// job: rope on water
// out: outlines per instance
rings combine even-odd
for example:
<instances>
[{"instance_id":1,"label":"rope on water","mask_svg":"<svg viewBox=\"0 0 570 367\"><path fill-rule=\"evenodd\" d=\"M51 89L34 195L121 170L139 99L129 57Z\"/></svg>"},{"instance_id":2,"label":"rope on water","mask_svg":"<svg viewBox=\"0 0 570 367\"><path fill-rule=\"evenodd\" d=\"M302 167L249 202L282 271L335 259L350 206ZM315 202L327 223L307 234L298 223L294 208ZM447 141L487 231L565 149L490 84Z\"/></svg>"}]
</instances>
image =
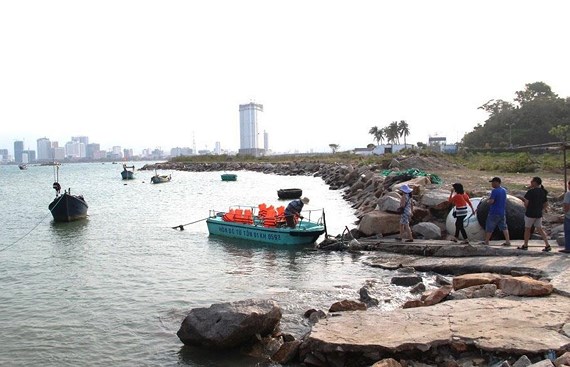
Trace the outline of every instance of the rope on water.
<instances>
[{"instance_id":1,"label":"rope on water","mask_svg":"<svg viewBox=\"0 0 570 367\"><path fill-rule=\"evenodd\" d=\"M36 229L49 215L51 215L52 210L50 210L49 214L47 214L31 229L21 237L11 244L4 247L0 249L0 253L14 246ZM63 197L62 195L54 207L55 208L59 202Z\"/></svg>"}]
</instances>

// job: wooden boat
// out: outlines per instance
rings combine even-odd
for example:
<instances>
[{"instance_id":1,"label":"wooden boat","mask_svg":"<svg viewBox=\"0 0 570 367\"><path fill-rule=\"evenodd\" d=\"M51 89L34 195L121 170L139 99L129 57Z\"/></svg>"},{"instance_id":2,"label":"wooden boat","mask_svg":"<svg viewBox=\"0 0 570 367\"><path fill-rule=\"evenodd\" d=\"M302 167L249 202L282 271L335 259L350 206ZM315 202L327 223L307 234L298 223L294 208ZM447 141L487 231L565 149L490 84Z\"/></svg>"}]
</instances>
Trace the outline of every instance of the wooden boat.
<instances>
[{"instance_id":1,"label":"wooden boat","mask_svg":"<svg viewBox=\"0 0 570 367\"><path fill-rule=\"evenodd\" d=\"M292 188L288 189L281 189L277 191L278 197L280 199L296 199L301 197L302 195L302 189L296 188Z\"/></svg>"},{"instance_id":2,"label":"wooden boat","mask_svg":"<svg viewBox=\"0 0 570 367\"><path fill-rule=\"evenodd\" d=\"M221 177L222 181L236 181L237 179L237 175L235 174L222 174Z\"/></svg>"},{"instance_id":3,"label":"wooden boat","mask_svg":"<svg viewBox=\"0 0 570 367\"><path fill-rule=\"evenodd\" d=\"M55 181L52 186L56 193L55 199L49 204L48 208L52 214L55 222L69 222L85 218L87 217L88 206L83 196L81 195L71 195L71 189L65 190L64 194L60 194L61 186L58 181L59 165L55 165L54 168Z\"/></svg>"},{"instance_id":4,"label":"wooden boat","mask_svg":"<svg viewBox=\"0 0 570 367\"><path fill-rule=\"evenodd\" d=\"M51 212L55 222L70 222L88 217L87 216L88 205L82 195L70 195L70 188L61 195L58 195L49 205L48 207Z\"/></svg>"},{"instance_id":5,"label":"wooden boat","mask_svg":"<svg viewBox=\"0 0 570 367\"><path fill-rule=\"evenodd\" d=\"M171 181L171 175L158 175L155 169L155 174L152 178L151 176L151 183L155 184L168 182Z\"/></svg>"},{"instance_id":6,"label":"wooden boat","mask_svg":"<svg viewBox=\"0 0 570 367\"><path fill-rule=\"evenodd\" d=\"M27 169L27 165L23 163L22 163L18 165L19 169L21 170L25 170Z\"/></svg>"},{"instance_id":7,"label":"wooden boat","mask_svg":"<svg viewBox=\"0 0 570 367\"><path fill-rule=\"evenodd\" d=\"M135 166L128 166L125 164L123 164L123 171L121 171L121 175L123 180L127 180L134 179L134 174Z\"/></svg>"},{"instance_id":8,"label":"wooden boat","mask_svg":"<svg viewBox=\"0 0 570 367\"><path fill-rule=\"evenodd\" d=\"M211 211L209 216L206 220L208 230L210 235L247 240L278 245L304 245L314 243L325 231L326 226L322 220L313 221L310 218L310 211L307 216L309 219L299 220L294 228L286 227L284 217L275 216L268 214L262 215L262 210L256 208L243 210L239 208L232 208L227 212L223 212Z\"/></svg>"}]
</instances>

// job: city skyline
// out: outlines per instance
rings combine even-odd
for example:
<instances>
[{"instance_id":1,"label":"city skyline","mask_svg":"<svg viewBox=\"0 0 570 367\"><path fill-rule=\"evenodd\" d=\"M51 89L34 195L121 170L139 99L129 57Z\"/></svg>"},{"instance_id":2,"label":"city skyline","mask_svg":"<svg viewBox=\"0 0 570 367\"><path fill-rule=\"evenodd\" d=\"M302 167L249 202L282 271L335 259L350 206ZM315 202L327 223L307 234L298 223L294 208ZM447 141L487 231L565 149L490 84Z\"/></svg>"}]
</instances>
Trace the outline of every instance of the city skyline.
<instances>
[{"instance_id":1,"label":"city skyline","mask_svg":"<svg viewBox=\"0 0 570 367\"><path fill-rule=\"evenodd\" d=\"M193 147L213 150L217 141L223 149L239 150L239 104L249 101L264 103L263 120L274 152L326 152L332 142L345 151L374 142L368 131L373 126L384 126L393 121L407 120L410 128L409 143L426 142L429 136L444 135L453 143L489 116L478 108L491 99L513 100L517 90L523 90L526 83L545 82L561 97L570 96L570 75L567 71L570 52L564 45L570 28L566 19L570 3L558 0L538 4L532 1L472 2L379 2L366 0L353 4L316 0L308 3L295 0L286 6L257 0L208 2L188 2L177 0L164 4L133 1L101 2L94 5L64 1L49 3L33 0L29 2L0 2L0 45L5 56L0 59L0 120L2 124L0 147L11 147L14 140L47 137L64 143L70 136L87 135L104 149L120 145L139 151L145 148Z\"/></svg>"}]
</instances>

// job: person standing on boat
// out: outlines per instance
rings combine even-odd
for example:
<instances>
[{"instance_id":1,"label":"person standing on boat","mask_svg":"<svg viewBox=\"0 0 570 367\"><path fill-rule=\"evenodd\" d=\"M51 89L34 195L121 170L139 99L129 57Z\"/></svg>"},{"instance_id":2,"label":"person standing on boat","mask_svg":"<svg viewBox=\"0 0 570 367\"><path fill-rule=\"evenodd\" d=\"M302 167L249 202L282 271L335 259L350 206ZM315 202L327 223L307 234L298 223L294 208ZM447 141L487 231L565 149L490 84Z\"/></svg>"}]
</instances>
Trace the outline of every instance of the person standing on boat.
<instances>
[{"instance_id":1,"label":"person standing on boat","mask_svg":"<svg viewBox=\"0 0 570 367\"><path fill-rule=\"evenodd\" d=\"M285 216L286 222L288 227L293 228L296 226L296 217L303 219L303 217L301 214L304 205L309 203L309 198L303 197L304 198L294 200L289 203L285 210Z\"/></svg>"}]
</instances>

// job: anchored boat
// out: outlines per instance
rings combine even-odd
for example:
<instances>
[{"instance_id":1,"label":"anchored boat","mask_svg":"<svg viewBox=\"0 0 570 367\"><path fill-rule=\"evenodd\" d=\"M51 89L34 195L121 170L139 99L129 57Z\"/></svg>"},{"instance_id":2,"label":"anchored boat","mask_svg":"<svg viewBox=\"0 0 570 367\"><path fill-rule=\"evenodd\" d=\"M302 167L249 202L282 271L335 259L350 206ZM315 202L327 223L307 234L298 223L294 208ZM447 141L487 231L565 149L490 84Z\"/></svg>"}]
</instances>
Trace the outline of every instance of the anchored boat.
<instances>
[{"instance_id":1,"label":"anchored boat","mask_svg":"<svg viewBox=\"0 0 570 367\"><path fill-rule=\"evenodd\" d=\"M278 197L280 199L296 199L301 197L302 195L302 189L296 188L291 188L287 189L281 189L277 191Z\"/></svg>"},{"instance_id":2,"label":"anchored boat","mask_svg":"<svg viewBox=\"0 0 570 367\"><path fill-rule=\"evenodd\" d=\"M318 212L325 212L320 210L316 211L304 211L304 215L303 219L297 218L295 228L287 227L284 215L284 207L273 208L273 206L267 207L261 203L257 208L247 207L239 207L230 208L228 212L211 211L206 222L210 235L250 240L254 241L279 245L299 245L315 243L319 236L325 233L326 227L322 216L315 221L311 220L311 213Z\"/></svg>"},{"instance_id":3,"label":"anchored boat","mask_svg":"<svg viewBox=\"0 0 570 367\"><path fill-rule=\"evenodd\" d=\"M158 175L158 174L155 167L155 174L152 178L151 176L151 183L155 184L168 182L171 181L171 175Z\"/></svg>"},{"instance_id":4,"label":"anchored boat","mask_svg":"<svg viewBox=\"0 0 570 367\"><path fill-rule=\"evenodd\" d=\"M221 177L222 181L236 181L237 179L237 175L235 174L222 174Z\"/></svg>"},{"instance_id":5,"label":"anchored boat","mask_svg":"<svg viewBox=\"0 0 570 367\"><path fill-rule=\"evenodd\" d=\"M128 166L125 164L123 164L123 171L121 171L121 175L123 180L127 180L134 179L134 173L135 167L134 165L130 166Z\"/></svg>"},{"instance_id":6,"label":"anchored boat","mask_svg":"<svg viewBox=\"0 0 570 367\"><path fill-rule=\"evenodd\" d=\"M56 197L48 207L51 212L55 222L70 222L88 217L87 216L88 205L82 195L70 195L70 188L62 194Z\"/></svg>"},{"instance_id":7,"label":"anchored boat","mask_svg":"<svg viewBox=\"0 0 570 367\"><path fill-rule=\"evenodd\" d=\"M71 189L64 190L64 194L60 194L61 186L58 179L59 165L54 166L55 171L55 181L52 186L56 193L55 199L49 204L48 208L52 214L55 222L69 222L85 218L87 217L88 206L83 196L81 195L71 195Z\"/></svg>"}]
</instances>

